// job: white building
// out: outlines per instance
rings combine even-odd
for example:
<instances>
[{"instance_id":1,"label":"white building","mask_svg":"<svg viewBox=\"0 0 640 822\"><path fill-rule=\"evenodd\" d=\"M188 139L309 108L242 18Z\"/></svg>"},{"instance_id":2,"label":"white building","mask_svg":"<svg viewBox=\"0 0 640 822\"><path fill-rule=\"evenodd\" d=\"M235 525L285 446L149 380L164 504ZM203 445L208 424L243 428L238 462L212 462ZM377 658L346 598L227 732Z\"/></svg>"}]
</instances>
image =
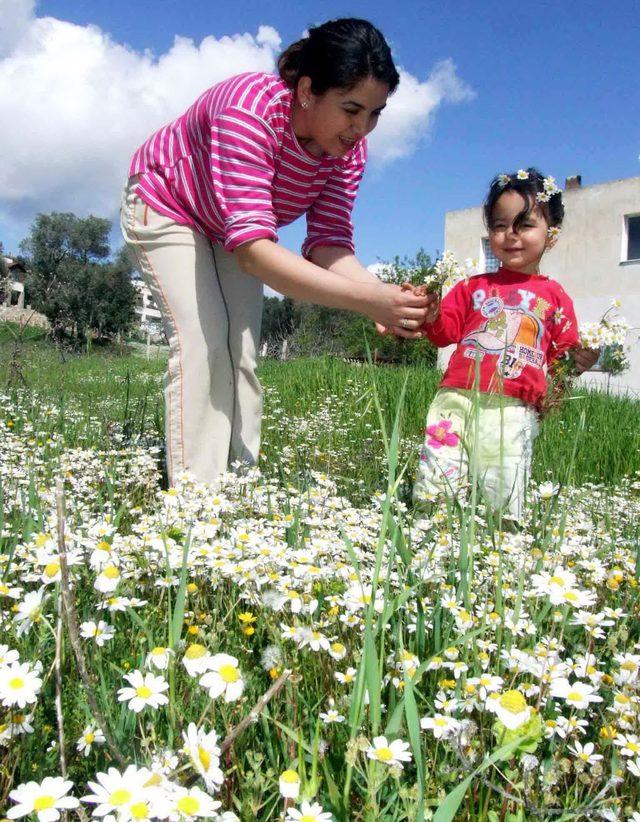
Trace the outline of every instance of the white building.
<instances>
[{"instance_id":1,"label":"white building","mask_svg":"<svg viewBox=\"0 0 640 822\"><path fill-rule=\"evenodd\" d=\"M25 296L24 281L27 273L25 267L20 263L9 257L2 257L8 273L9 284L3 305L6 307L15 307L22 310L25 306Z\"/></svg>"},{"instance_id":2,"label":"white building","mask_svg":"<svg viewBox=\"0 0 640 822\"><path fill-rule=\"evenodd\" d=\"M616 297L622 301L621 311L634 329L628 337L631 370L611 379L611 388L640 397L640 345L637 340L640 330L640 176L582 187L580 176L567 178L563 194L565 217L560 238L555 248L545 254L540 269L560 282L572 299L580 322L598 321ZM490 250L481 206L448 212L445 217L445 248L452 251L459 261L468 258L479 259L479 271L493 271L498 265ZM607 384L607 375L593 371L580 378L589 384ZM439 361L442 367L448 360L451 351L445 348L440 354Z\"/></svg>"},{"instance_id":3,"label":"white building","mask_svg":"<svg viewBox=\"0 0 640 822\"><path fill-rule=\"evenodd\" d=\"M134 280L133 284L137 292L135 307L135 313L140 326L146 325L150 323L161 326L161 313L155 304L150 290L146 283L142 280Z\"/></svg>"}]
</instances>

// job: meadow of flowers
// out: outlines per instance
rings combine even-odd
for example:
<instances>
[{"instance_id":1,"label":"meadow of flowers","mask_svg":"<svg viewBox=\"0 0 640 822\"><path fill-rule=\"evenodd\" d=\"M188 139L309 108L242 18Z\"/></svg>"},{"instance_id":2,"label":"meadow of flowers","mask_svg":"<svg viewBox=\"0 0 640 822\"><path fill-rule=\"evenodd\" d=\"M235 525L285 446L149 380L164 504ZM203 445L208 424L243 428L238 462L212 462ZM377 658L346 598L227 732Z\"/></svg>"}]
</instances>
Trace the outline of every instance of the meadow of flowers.
<instances>
[{"instance_id":1,"label":"meadow of flowers","mask_svg":"<svg viewBox=\"0 0 640 822\"><path fill-rule=\"evenodd\" d=\"M437 503L429 510L411 512L407 493L422 431L413 422L428 406L399 372L331 366L272 365L264 369L266 402L264 454L259 468L230 474L215 488L195 484L187 474L170 490L160 486L156 413L159 367L138 359L133 377L85 371L64 397L40 388L10 390L0 397L0 817L35 816L45 822L66 813L109 820L160 819L413 820L640 819L640 483L636 404L603 397L572 403L542 438L525 523L515 533L485 513L473 482L462 505ZM590 456L581 452L590 437L600 445Z\"/></svg>"}]
</instances>

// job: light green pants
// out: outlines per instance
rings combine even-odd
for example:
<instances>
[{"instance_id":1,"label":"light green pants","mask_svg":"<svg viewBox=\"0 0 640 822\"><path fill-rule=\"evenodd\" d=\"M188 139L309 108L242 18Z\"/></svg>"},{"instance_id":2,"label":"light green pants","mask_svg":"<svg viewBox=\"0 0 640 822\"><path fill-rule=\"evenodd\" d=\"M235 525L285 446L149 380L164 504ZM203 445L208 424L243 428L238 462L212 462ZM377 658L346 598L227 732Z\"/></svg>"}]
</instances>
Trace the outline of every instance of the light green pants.
<instances>
[{"instance_id":1,"label":"light green pants","mask_svg":"<svg viewBox=\"0 0 640 822\"><path fill-rule=\"evenodd\" d=\"M486 501L494 510L507 509L509 514L517 519L521 517L525 495L525 488L530 474L533 443L538 431L537 412L518 399L500 395L481 393L477 395L477 413L474 407L475 394L471 391L446 388L438 391L429 409L417 475L413 493L414 502L432 500L441 494L453 496L472 481L475 472L480 492Z\"/></svg>"}]
</instances>

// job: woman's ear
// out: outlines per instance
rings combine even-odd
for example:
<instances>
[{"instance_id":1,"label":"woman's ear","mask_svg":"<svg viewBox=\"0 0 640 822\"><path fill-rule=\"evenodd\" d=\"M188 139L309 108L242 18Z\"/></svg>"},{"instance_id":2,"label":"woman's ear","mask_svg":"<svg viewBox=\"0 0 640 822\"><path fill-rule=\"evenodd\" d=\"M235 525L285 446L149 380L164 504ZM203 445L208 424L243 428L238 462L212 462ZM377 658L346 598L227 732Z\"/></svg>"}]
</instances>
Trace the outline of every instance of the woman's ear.
<instances>
[{"instance_id":1,"label":"woman's ear","mask_svg":"<svg viewBox=\"0 0 640 822\"><path fill-rule=\"evenodd\" d=\"M296 90L296 97L298 102L303 109L309 108L313 102L313 94L311 89L312 83L311 78L307 76L301 76L298 82Z\"/></svg>"}]
</instances>

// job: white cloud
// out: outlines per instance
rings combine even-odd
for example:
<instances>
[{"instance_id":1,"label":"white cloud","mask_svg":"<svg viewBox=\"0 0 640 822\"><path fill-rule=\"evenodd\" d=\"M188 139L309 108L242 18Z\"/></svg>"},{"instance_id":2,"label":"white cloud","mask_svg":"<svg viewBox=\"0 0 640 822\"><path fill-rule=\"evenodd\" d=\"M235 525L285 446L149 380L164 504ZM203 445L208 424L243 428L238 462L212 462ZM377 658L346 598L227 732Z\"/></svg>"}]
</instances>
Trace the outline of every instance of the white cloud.
<instances>
[{"instance_id":1,"label":"white cloud","mask_svg":"<svg viewBox=\"0 0 640 822\"><path fill-rule=\"evenodd\" d=\"M422 82L402 69L398 70L401 78L398 89L390 98L376 129L369 137L371 159L379 165L410 156L415 150L420 142L428 135L437 109L444 102L454 103L465 102L475 97L475 92L457 76L454 63L449 59L437 62L428 78Z\"/></svg>"},{"instance_id":2,"label":"white cloud","mask_svg":"<svg viewBox=\"0 0 640 822\"><path fill-rule=\"evenodd\" d=\"M251 70L272 71L282 44L277 30L261 25L256 33L204 38L200 43L178 36L169 50L158 56L116 42L96 25L81 26L49 17L36 17L33 0L0 0L0 109L3 113L3 126L0 130L0 217L25 229L38 211L70 210L79 214L94 213L116 219L120 191L132 152L153 130L182 112L205 88L233 74ZM371 158L381 164L410 155L430 125L435 110L441 102L466 100L472 93L456 76L452 62L439 63L424 83L402 71L402 82L371 139Z\"/></svg>"}]
</instances>

